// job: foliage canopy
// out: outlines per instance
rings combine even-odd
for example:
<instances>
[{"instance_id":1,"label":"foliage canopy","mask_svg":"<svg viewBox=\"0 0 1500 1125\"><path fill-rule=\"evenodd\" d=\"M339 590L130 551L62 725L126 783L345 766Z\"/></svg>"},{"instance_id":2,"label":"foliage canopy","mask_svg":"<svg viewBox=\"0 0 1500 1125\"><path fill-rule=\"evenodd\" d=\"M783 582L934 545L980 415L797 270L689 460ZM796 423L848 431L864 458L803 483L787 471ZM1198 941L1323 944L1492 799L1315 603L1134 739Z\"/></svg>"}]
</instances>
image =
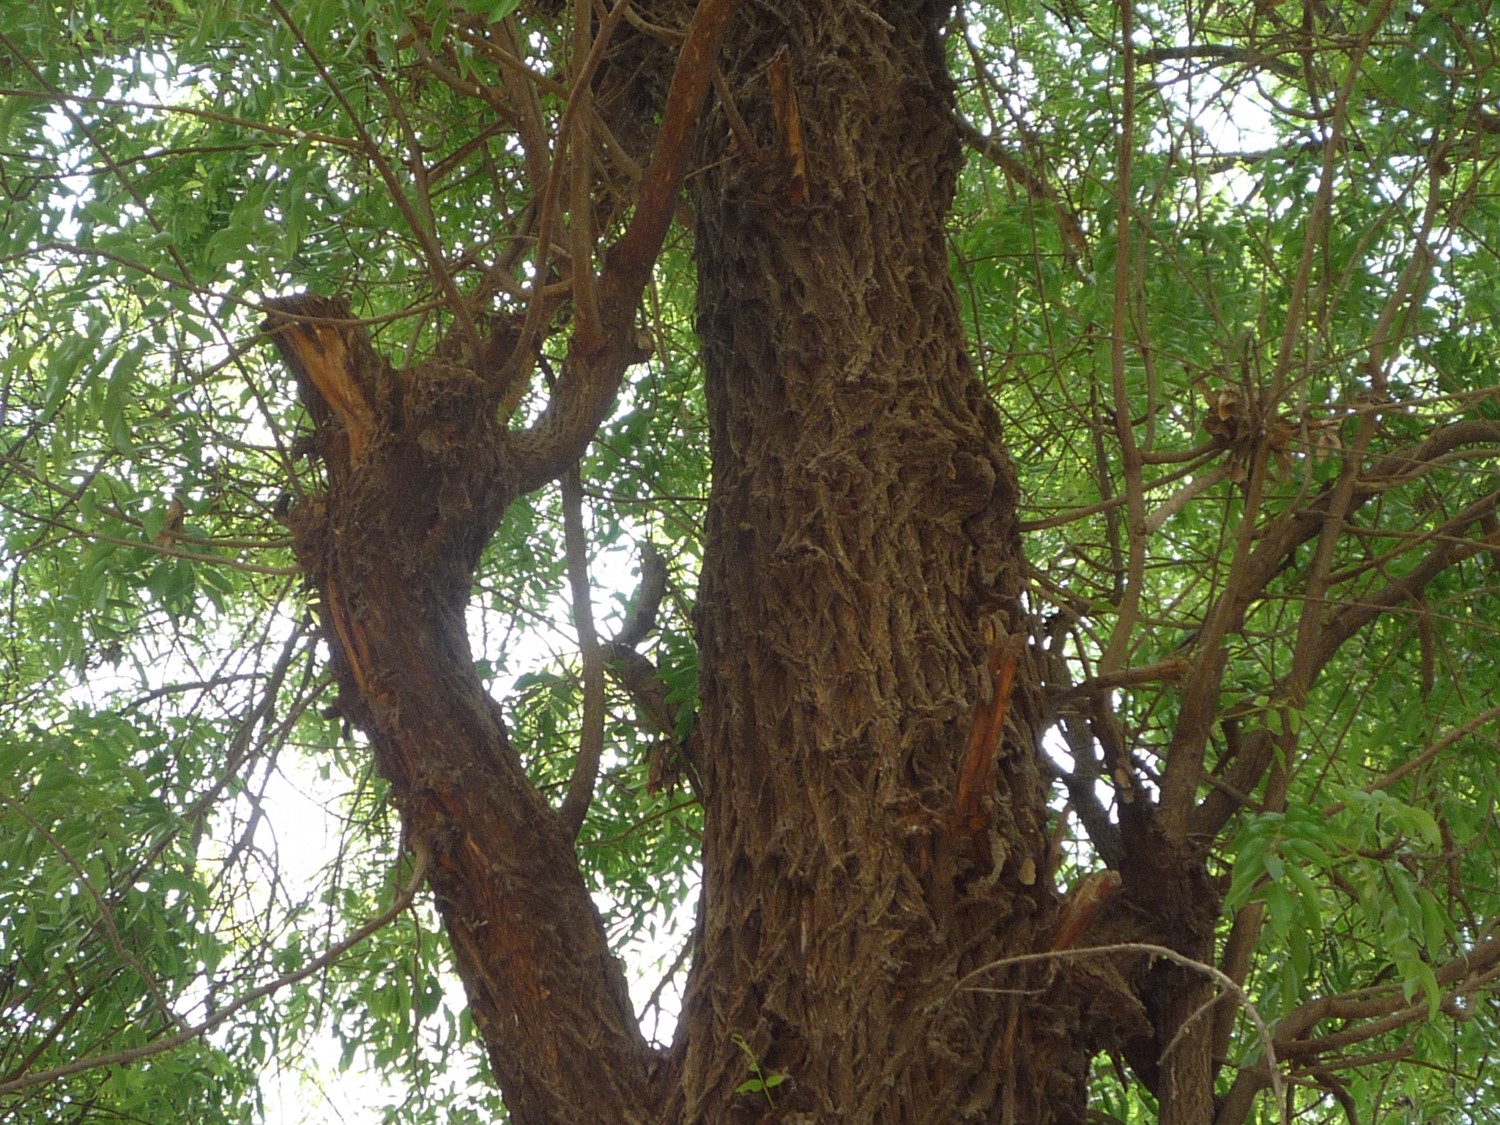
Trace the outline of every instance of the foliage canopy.
<instances>
[{"instance_id":1,"label":"foliage canopy","mask_svg":"<svg viewBox=\"0 0 1500 1125\"><path fill-rule=\"evenodd\" d=\"M1488 4L1095 4L962 4L943 38L968 155L950 217L951 262L975 367L997 404L1021 478L1031 637L1049 701L1056 883L1121 865L1120 805L1150 799L1183 815L1223 898L1215 958L1270 1027L1286 1093L1274 1104L1256 1026L1228 1000L1211 1015L1227 1059L1217 1090L1250 1120L1466 1122L1494 1113L1500 770L1500 475L1500 58ZM304 292L345 297L383 354L413 365L484 331L489 318L534 309L539 361L513 403L520 423L537 418L580 318L556 270L587 268L627 229L658 120L573 93L590 51L573 6L493 0L235 2L0 0L0 511L7 620L0 701L0 1112L24 1120L257 1121L268 1068L306 1069L309 1045L337 1043L343 1065L381 1076L388 1120L477 1122L499 1113L432 909L414 895L397 813L363 743L341 719L284 518L288 503L320 487L297 389L260 329L270 298ZM616 950L631 960L648 1035L682 990L702 823L680 748L693 738L698 674L692 616L711 466L694 309L693 214L680 206L643 301L653 356L632 368L578 475L518 499L483 552L467 617L476 654L534 784L556 804L568 789L580 741L601 737L605 755L577 852ZM645 653L658 683L643 694L617 639L660 565L667 575ZM681 40L678 4L597 10L594 33ZM1151 1120L1155 1099L1100 1058L1092 1104L1111 1121ZM602 734L588 730L589 652L612 659ZM774 1105L776 1082L747 1043L746 1087ZM1178 772L1196 729L1207 749L1203 778Z\"/></svg>"}]
</instances>

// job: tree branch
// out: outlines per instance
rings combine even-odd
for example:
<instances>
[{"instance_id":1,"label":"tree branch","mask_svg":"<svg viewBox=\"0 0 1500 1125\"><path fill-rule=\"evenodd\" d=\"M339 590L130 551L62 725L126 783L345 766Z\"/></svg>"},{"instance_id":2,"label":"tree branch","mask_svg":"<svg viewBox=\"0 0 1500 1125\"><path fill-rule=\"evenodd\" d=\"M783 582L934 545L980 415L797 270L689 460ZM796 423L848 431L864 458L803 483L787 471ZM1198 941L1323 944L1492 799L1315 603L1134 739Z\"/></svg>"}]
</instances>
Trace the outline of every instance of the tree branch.
<instances>
[{"instance_id":1,"label":"tree branch","mask_svg":"<svg viewBox=\"0 0 1500 1125\"><path fill-rule=\"evenodd\" d=\"M300 968L253 989L223 1007L202 1022L151 1043L106 1054L77 1059L52 1069L0 1082L0 1096L12 1094L85 1071L106 1067L127 1065L177 1048L209 1032L248 1006L321 971L354 946L388 924L411 905L427 874L427 856L419 851L416 856L411 877L398 893L389 907Z\"/></svg>"},{"instance_id":2,"label":"tree branch","mask_svg":"<svg viewBox=\"0 0 1500 1125\"><path fill-rule=\"evenodd\" d=\"M1242 63L1252 67L1263 67L1285 78L1295 79L1301 76L1296 66L1276 56L1238 46L1221 44L1191 44L1193 45L1147 48L1137 53L1143 63L1158 64L1177 61L1204 62L1212 65Z\"/></svg>"},{"instance_id":3,"label":"tree branch","mask_svg":"<svg viewBox=\"0 0 1500 1125\"><path fill-rule=\"evenodd\" d=\"M1394 606L1418 599L1426 585L1445 569L1480 552L1500 547L1500 535L1493 535L1477 540L1449 540L1441 543L1401 578L1346 605L1329 620L1321 622L1311 652L1309 674L1314 676L1328 663L1347 640L1382 613ZM1485 504L1485 510L1494 510L1497 501L1491 497ZM1474 513L1468 518L1477 523L1480 514Z\"/></svg>"},{"instance_id":4,"label":"tree branch","mask_svg":"<svg viewBox=\"0 0 1500 1125\"><path fill-rule=\"evenodd\" d=\"M650 356L653 342L635 326L636 312L673 215L675 198L682 182L720 44L742 0L704 0L696 9L674 72L653 157L645 173L634 216L620 240L607 252L597 291L602 334L598 342L575 337L553 397L533 427L515 436L513 477L518 495L547 484L577 459L608 412L626 369Z\"/></svg>"},{"instance_id":5,"label":"tree branch","mask_svg":"<svg viewBox=\"0 0 1500 1125\"><path fill-rule=\"evenodd\" d=\"M1259 727L1241 736L1237 733L1229 734L1236 720L1226 718L1222 724L1234 750L1234 757L1221 777L1210 777L1211 791L1205 795L1190 817L1189 835L1213 839L1228 821L1248 800L1274 759L1275 741L1268 729Z\"/></svg>"},{"instance_id":6,"label":"tree branch","mask_svg":"<svg viewBox=\"0 0 1500 1125\"><path fill-rule=\"evenodd\" d=\"M1253 584L1254 539L1268 456L1267 443L1259 442L1254 448L1243 516L1224 592L1210 609L1200 635L1203 642L1203 659L1184 691L1180 717L1171 739L1162 785L1161 804L1163 825L1172 837L1184 832L1191 817L1203 771L1203 760L1225 662L1222 641L1239 616L1237 588ZM1302 251L1288 297L1286 317L1265 402L1279 404L1301 351L1296 347L1316 258L1329 222L1339 151L1347 123L1349 103L1363 57L1375 32L1373 22L1351 52L1349 69L1337 91L1331 123L1325 138L1322 165L1313 204L1302 234ZM1327 500L1332 519L1341 520L1348 506L1347 479L1343 479Z\"/></svg>"},{"instance_id":7,"label":"tree branch","mask_svg":"<svg viewBox=\"0 0 1500 1125\"><path fill-rule=\"evenodd\" d=\"M641 543L641 582L626 619L618 632L608 643L611 659L621 649L635 649L656 626L660 605L666 591L667 575L666 561L658 549L649 540Z\"/></svg>"},{"instance_id":8,"label":"tree branch","mask_svg":"<svg viewBox=\"0 0 1500 1125\"><path fill-rule=\"evenodd\" d=\"M1263 1017L1239 984L1215 966L1199 961L1160 944L1130 942L1059 950L1013 956L986 963L962 977L953 987L953 991L970 990L983 991L983 987L973 983L982 976L1008 966L1085 958L1098 956L1115 957L1123 954L1140 953L1165 960L1209 977L1241 1006L1255 1027L1263 1053L1261 1068L1264 1080L1275 1091L1283 1125L1290 1125L1283 1097L1283 1081L1277 1064L1276 1043ZM1221 1115L1214 1125L1224 1125Z\"/></svg>"},{"instance_id":9,"label":"tree branch","mask_svg":"<svg viewBox=\"0 0 1500 1125\"><path fill-rule=\"evenodd\" d=\"M1089 250L1087 238L1077 216L1053 186L1019 159L1004 149L994 136L983 133L965 118L957 116L956 124L960 137L966 145L992 163L1010 180L1020 186L1034 203L1044 204L1053 211L1065 246L1080 260L1087 258Z\"/></svg>"},{"instance_id":10,"label":"tree branch","mask_svg":"<svg viewBox=\"0 0 1500 1125\"><path fill-rule=\"evenodd\" d=\"M587 559L587 542L582 517L582 490L579 467L575 464L563 474L561 481L563 518L567 567L573 604L573 615L582 657L583 709L578 755L559 814L567 831L576 840L592 800L602 754L605 699L602 656L592 611Z\"/></svg>"},{"instance_id":11,"label":"tree branch","mask_svg":"<svg viewBox=\"0 0 1500 1125\"><path fill-rule=\"evenodd\" d=\"M1464 446L1500 444L1500 422L1486 419L1466 419L1439 428L1423 441L1388 454L1343 488L1331 486L1304 508L1286 510L1257 531L1256 544L1240 565L1235 565L1198 638L1206 653L1184 692L1183 714L1191 707L1205 707L1217 690L1219 657L1215 658L1223 638L1241 619L1298 547L1322 533L1334 509L1342 509L1345 520L1366 501L1395 487L1421 478L1447 455ZM1456 561L1461 546L1465 556L1491 547L1488 537L1473 544L1451 544L1430 556L1425 566L1358 605L1351 606L1317 637L1317 650L1310 658L1314 671L1326 665L1339 646L1380 611L1411 597L1438 571ZM1181 725L1169 750L1168 777L1176 782L1170 789L1164 781L1162 805L1183 801L1200 783L1203 742L1199 741L1191 763L1173 768L1180 745L1187 737ZM1209 814L1193 812L1188 821L1197 825ZM1184 769L1192 775L1193 786L1188 787ZM1216 808L1211 817L1223 815L1224 809Z\"/></svg>"},{"instance_id":12,"label":"tree branch","mask_svg":"<svg viewBox=\"0 0 1500 1125\"><path fill-rule=\"evenodd\" d=\"M1426 998L1408 1001L1399 983L1305 1001L1277 1023L1272 1058L1315 1060L1324 1069L1341 1068L1336 1061L1320 1059L1322 1055L1359 1043L1426 1018L1430 1005ZM1491 983L1500 964L1500 936L1488 940L1437 968L1434 974L1439 986L1448 986L1442 1003L1449 1005ZM1274 1066L1263 1059L1240 1071L1215 1120L1215 1125L1240 1125L1248 1116L1257 1094L1278 1078ZM1347 1025L1322 1037L1305 1034L1325 1020L1337 1020ZM1351 1025L1350 1021L1369 1021Z\"/></svg>"},{"instance_id":13,"label":"tree branch","mask_svg":"<svg viewBox=\"0 0 1500 1125\"><path fill-rule=\"evenodd\" d=\"M447 306L458 322L475 357L481 349L479 335L445 260L434 229L426 223L406 193L387 160L364 125L362 117L350 103L341 86L329 71L299 25L279 0L270 0L271 6L317 70L326 88L340 104L351 126L361 140L361 155L371 162L420 247L435 281L444 294Z\"/></svg>"},{"instance_id":14,"label":"tree branch","mask_svg":"<svg viewBox=\"0 0 1500 1125\"><path fill-rule=\"evenodd\" d=\"M1468 721L1452 729L1392 770L1364 787L1366 794L1386 789L1402 778L1418 770L1458 742L1479 730L1484 726L1500 718L1500 705L1485 710ZM1338 801L1324 809L1322 815L1326 818L1334 816L1346 807L1346 802Z\"/></svg>"}]
</instances>

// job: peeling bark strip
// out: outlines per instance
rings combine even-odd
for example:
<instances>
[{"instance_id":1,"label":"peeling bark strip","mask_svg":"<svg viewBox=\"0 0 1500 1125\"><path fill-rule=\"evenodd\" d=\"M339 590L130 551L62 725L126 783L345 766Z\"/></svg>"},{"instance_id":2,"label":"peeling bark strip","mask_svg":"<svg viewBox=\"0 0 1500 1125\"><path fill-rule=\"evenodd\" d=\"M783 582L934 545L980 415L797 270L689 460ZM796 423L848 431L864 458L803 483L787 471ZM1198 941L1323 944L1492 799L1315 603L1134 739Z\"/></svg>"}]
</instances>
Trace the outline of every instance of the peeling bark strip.
<instances>
[{"instance_id":1,"label":"peeling bark strip","mask_svg":"<svg viewBox=\"0 0 1500 1125\"><path fill-rule=\"evenodd\" d=\"M375 424L362 382L377 366L362 335L355 329L336 323L338 312L347 315L347 310L331 303L323 310L330 315L326 321L306 320L294 331L287 331L291 324L284 325L277 338L284 359L303 381L302 396L305 402L320 401L342 428L348 443L348 457L351 462L360 461ZM314 315L315 306L309 304L307 316ZM284 311L294 312L289 305Z\"/></svg>"}]
</instances>

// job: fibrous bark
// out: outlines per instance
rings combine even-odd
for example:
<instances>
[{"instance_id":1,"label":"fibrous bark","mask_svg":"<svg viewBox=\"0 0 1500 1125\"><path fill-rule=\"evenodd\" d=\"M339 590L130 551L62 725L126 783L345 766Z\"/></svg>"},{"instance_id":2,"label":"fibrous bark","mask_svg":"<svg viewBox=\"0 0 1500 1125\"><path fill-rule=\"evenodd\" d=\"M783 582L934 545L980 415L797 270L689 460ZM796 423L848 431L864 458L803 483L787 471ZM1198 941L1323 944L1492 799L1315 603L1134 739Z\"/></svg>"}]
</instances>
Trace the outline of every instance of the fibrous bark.
<instances>
[{"instance_id":1,"label":"fibrous bark","mask_svg":"<svg viewBox=\"0 0 1500 1125\"><path fill-rule=\"evenodd\" d=\"M760 1120L768 1099L733 1093L746 1074L743 1039L765 1071L789 1076L776 1092L773 1119L902 1122L1000 1120L1007 1102L1016 1120L1081 1120L1081 1055L1071 1043L1045 1061L1032 1048L1046 1021L1012 1003L957 987L963 975L995 959L1043 947L1054 907L1044 885L1044 803L1029 665L1023 662L977 833L963 832L952 816L976 703L987 691L985 629L1023 632L1016 483L988 397L969 366L945 252L944 220L960 158L935 8L835 2L746 10L722 62L747 138L719 119L707 127L706 173L692 181L713 474L699 612L705 819L704 931L687 1003L686 1120ZM1003 990L1038 986L1017 971L998 970L980 983Z\"/></svg>"},{"instance_id":2,"label":"fibrous bark","mask_svg":"<svg viewBox=\"0 0 1500 1125\"><path fill-rule=\"evenodd\" d=\"M961 156L940 37L943 7L833 1L745 8L720 61L727 97L705 127L692 192L713 472L698 614L702 710L695 734L705 820L700 935L676 1042L664 1053L644 1043L573 851L570 827L531 786L471 662L463 616L477 559L513 499L566 470L606 412L625 366L642 358L634 311L671 211L716 44L736 0L708 0L695 8L633 221L606 257L586 340L581 328L549 406L530 430L508 429L500 405L515 373L447 355L401 371L379 358L344 304L304 296L275 303L269 325L309 409L328 484L292 507L288 520L332 650L344 713L367 734L412 846L422 853L480 1032L516 1123L645 1121L1082 1122L1089 1062L1100 1046L1135 1044L1142 1068L1155 1067L1153 1024L1182 1020L1171 984L1102 962L1006 962L1079 944L1109 912L1119 878L1097 882L1059 908L1048 865L1039 678L1026 638L1016 480L988 394L967 363L943 228ZM1124 870L1125 899L1161 873ZM1197 948L1203 935L1192 925L1171 944Z\"/></svg>"},{"instance_id":3,"label":"fibrous bark","mask_svg":"<svg viewBox=\"0 0 1500 1125\"><path fill-rule=\"evenodd\" d=\"M510 500L517 471L510 444L501 440L496 385L455 364L437 360L399 371L377 356L341 302L304 297L277 302L269 325L289 366L296 372L315 424L315 440L327 473L326 493L300 501L288 514L298 558L314 590L341 691L339 707L369 736L379 772L389 781L408 844L427 856L429 879L479 1028L516 1122L586 1122L604 1106L647 1105L648 1051L561 821L532 786L506 737L500 710L475 674L464 618L474 566Z\"/></svg>"}]
</instances>

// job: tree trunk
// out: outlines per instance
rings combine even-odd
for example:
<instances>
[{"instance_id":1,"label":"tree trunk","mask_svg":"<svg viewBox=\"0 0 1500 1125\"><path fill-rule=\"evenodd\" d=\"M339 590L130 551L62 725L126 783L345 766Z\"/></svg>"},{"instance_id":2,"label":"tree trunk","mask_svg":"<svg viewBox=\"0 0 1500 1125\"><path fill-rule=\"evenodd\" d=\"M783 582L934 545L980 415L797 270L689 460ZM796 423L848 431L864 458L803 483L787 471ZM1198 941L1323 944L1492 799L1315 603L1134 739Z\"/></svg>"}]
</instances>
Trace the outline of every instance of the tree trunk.
<instances>
[{"instance_id":1,"label":"tree trunk","mask_svg":"<svg viewBox=\"0 0 1500 1125\"><path fill-rule=\"evenodd\" d=\"M706 124L708 171L693 181L702 337L713 469L699 612L705 818L703 931L686 1007L685 1120L1081 1121L1084 1056L1074 1043L1044 1059L1032 1050L1043 1023L1012 999L958 987L964 975L996 959L1044 948L1055 911L1045 881L1044 788L1037 756L1033 675L1025 658L977 817L961 813L960 772L987 691L985 631L1023 633L1016 482L989 399L970 368L946 256L944 221L960 159L938 23L941 7L831 1L743 10L721 64L749 136L737 135L721 117ZM734 1094L748 1076L747 1048L763 1074L788 1076L774 1091ZM980 976L988 990L1036 987L1040 978L1020 969Z\"/></svg>"},{"instance_id":2,"label":"tree trunk","mask_svg":"<svg viewBox=\"0 0 1500 1125\"><path fill-rule=\"evenodd\" d=\"M297 556L311 584L340 687L339 708L370 737L378 771L390 784L408 846L423 860L476 1021L516 1123L621 1121L620 1106L647 1106L651 1053L639 1031L618 964L610 953L561 820L531 785L506 736L500 710L475 673L464 617L477 559L513 496L511 482L525 475L513 443L503 440L497 410L500 387L455 364L437 360L397 371L375 354L341 302L301 297L280 301L269 325L313 415L315 444L328 474L326 494L302 499L288 514Z\"/></svg>"},{"instance_id":3,"label":"tree trunk","mask_svg":"<svg viewBox=\"0 0 1500 1125\"><path fill-rule=\"evenodd\" d=\"M580 331L547 409L529 430L506 430L498 406L513 375L438 359L398 371L377 356L343 304L304 296L279 302L269 324L312 416L327 492L301 498L287 518L331 648L343 712L368 735L414 853L425 865L493 1068L515 1123L783 1121L1074 1123L1085 1120L1088 1066L1101 1047L1123 1048L1174 1121L1196 1121L1208 1108L1206 1052L1161 1053L1200 1004L1173 969L1048 955L1105 936L1159 941L1202 955L1215 917L1200 857L1162 836L1145 799L1121 814L1121 871L1087 881L1059 906L1048 861L1040 673L1026 640L1016 482L988 394L970 367L946 256L944 223L961 159L940 33L945 7L832 1L747 6L729 23L738 0L703 0L681 52L637 216L606 258L594 324ZM656 1053L644 1042L574 853L570 827L530 784L472 664L463 621L475 564L509 503L576 461L638 351L634 311L667 222L720 35L733 26L720 64L731 99L707 120L694 187L701 337L714 464L698 612L705 840L698 944L674 1049Z\"/></svg>"}]
</instances>

